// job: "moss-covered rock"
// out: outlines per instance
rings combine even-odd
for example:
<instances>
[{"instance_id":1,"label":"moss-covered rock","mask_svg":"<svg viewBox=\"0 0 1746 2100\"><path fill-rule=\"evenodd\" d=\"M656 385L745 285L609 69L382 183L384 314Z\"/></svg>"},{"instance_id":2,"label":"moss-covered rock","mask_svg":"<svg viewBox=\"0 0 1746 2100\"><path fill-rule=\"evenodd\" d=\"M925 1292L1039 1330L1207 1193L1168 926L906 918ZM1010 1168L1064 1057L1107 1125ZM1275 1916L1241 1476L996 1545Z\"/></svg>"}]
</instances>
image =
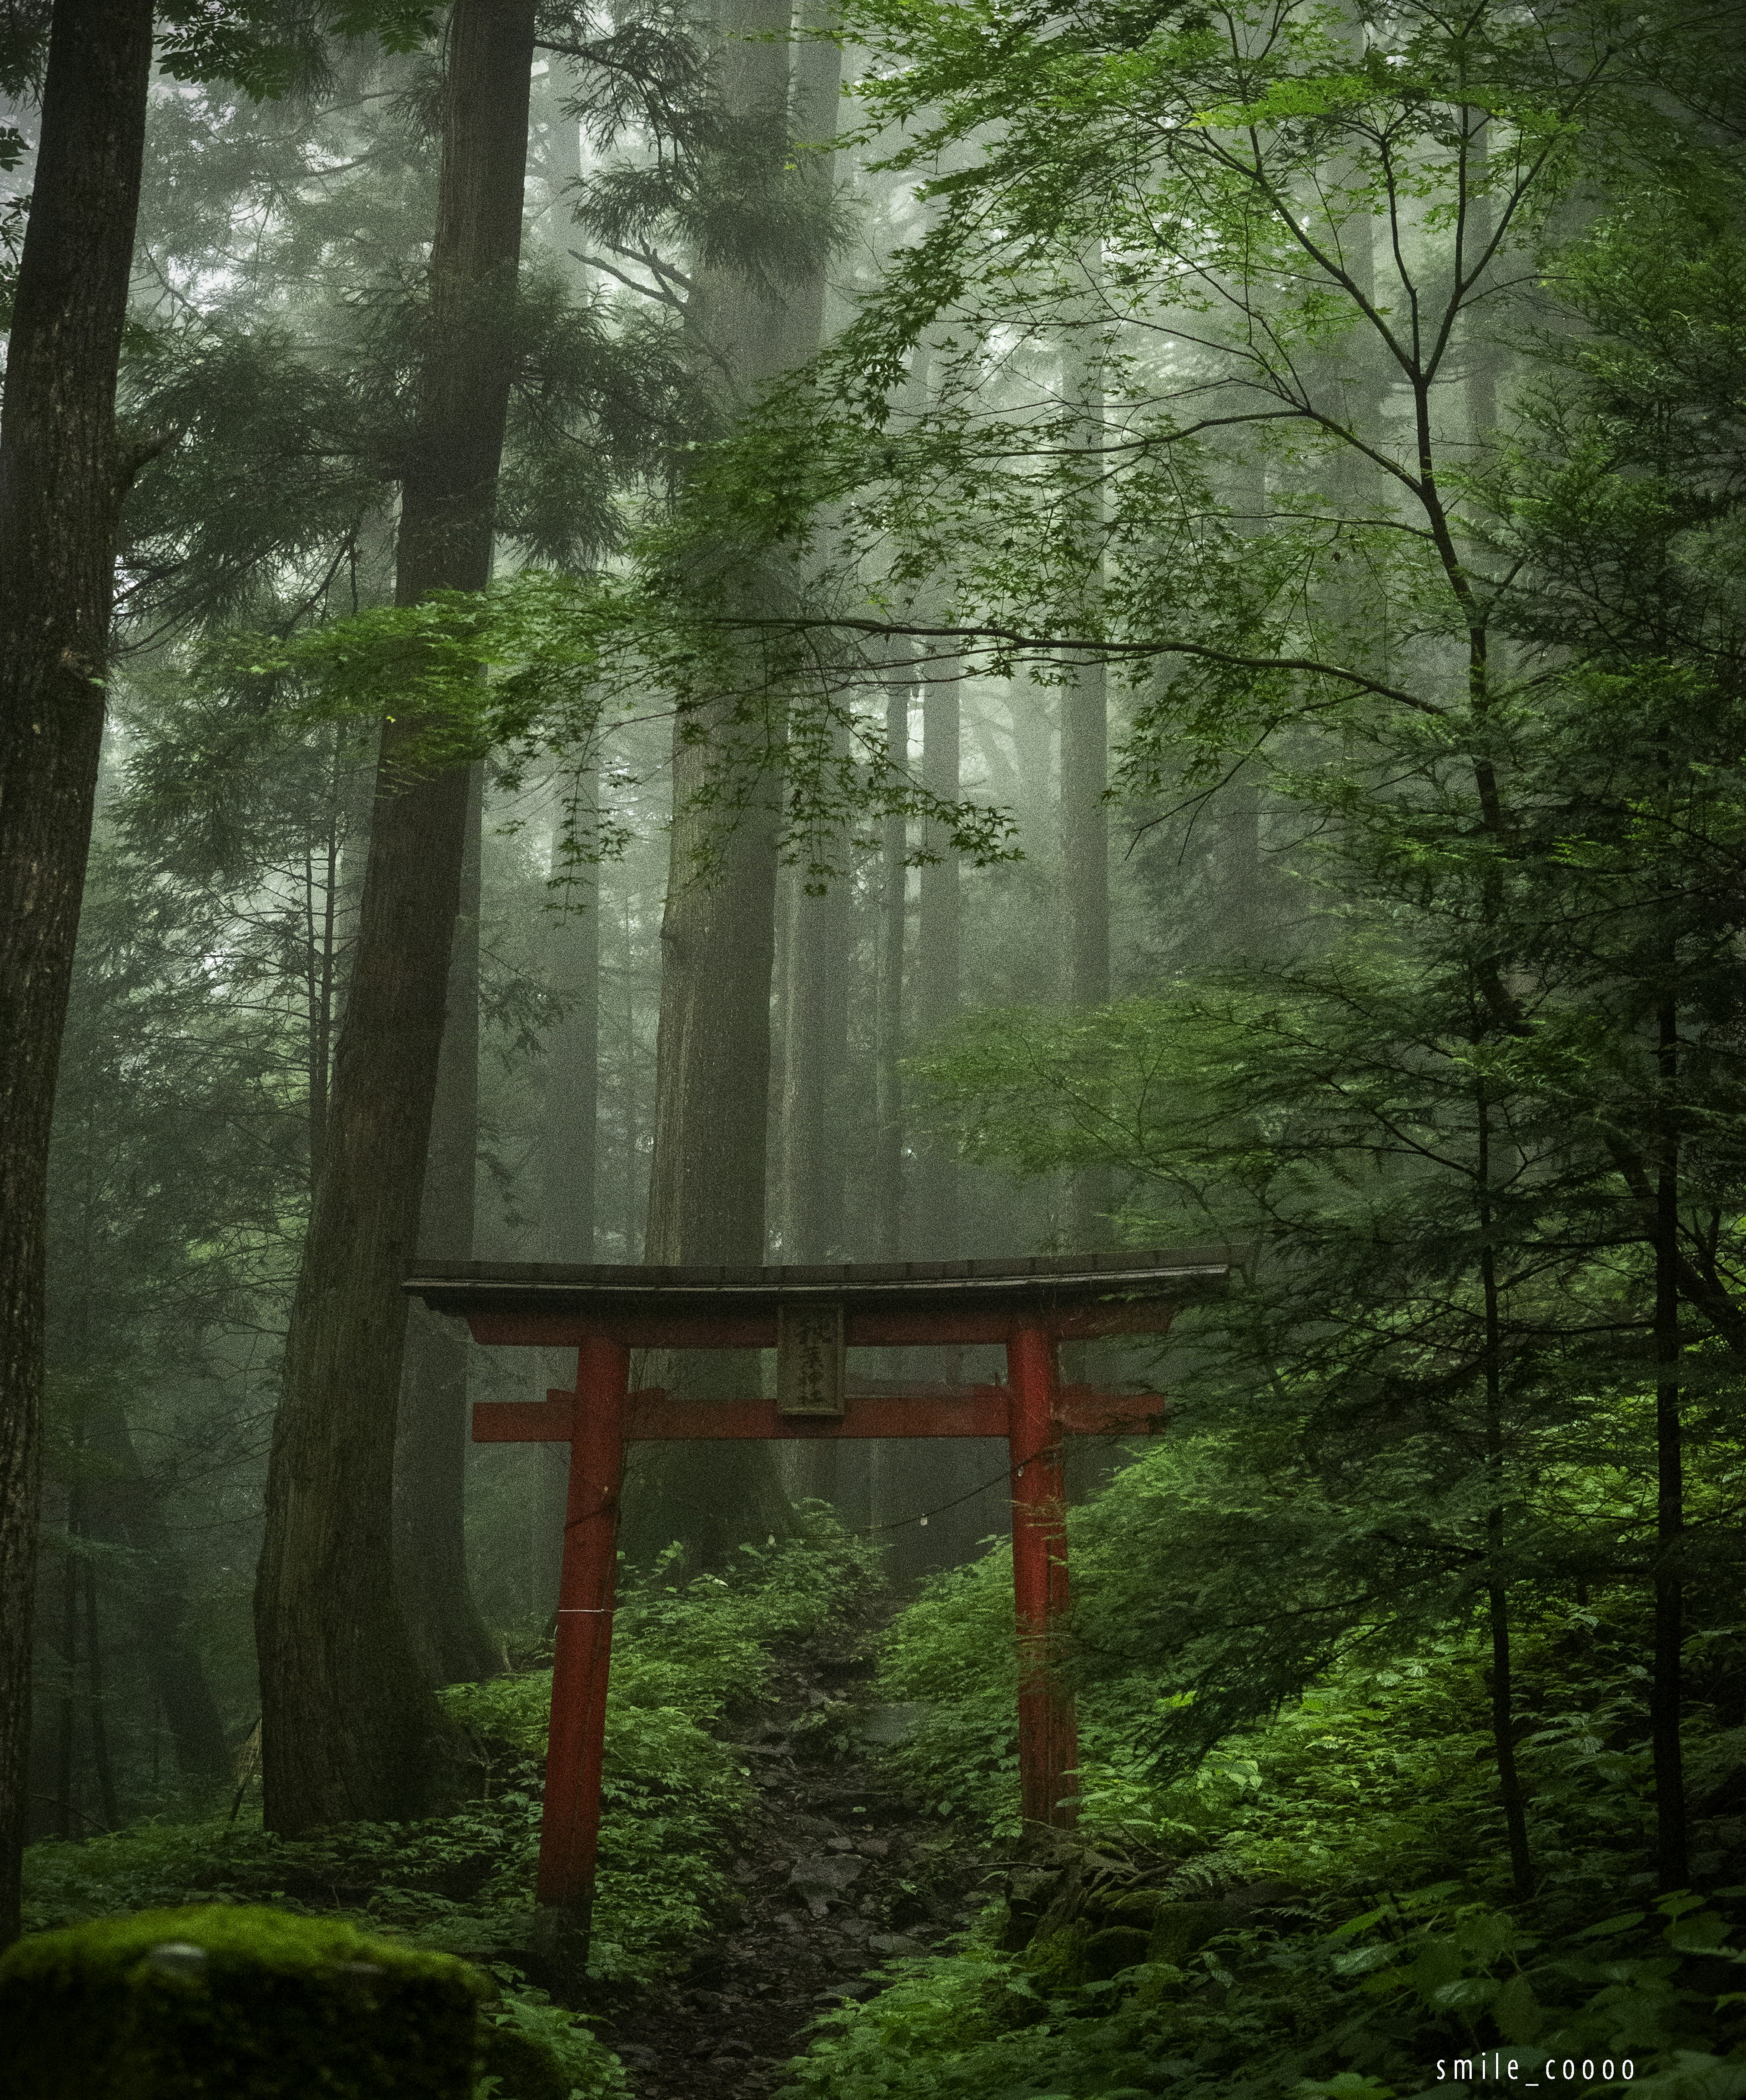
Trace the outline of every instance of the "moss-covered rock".
<instances>
[{"instance_id":1,"label":"moss-covered rock","mask_svg":"<svg viewBox=\"0 0 1746 2100\"><path fill-rule=\"evenodd\" d=\"M1179 1965L1233 1921L1231 1912L1221 1904L1210 1902L1181 1902L1161 1904L1153 1912L1147 1958L1153 1961Z\"/></svg>"},{"instance_id":2,"label":"moss-covered rock","mask_svg":"<svg viewBox=\"0 0 1746 2100\"><path fill-rule=\"evenodd\" d=\"M1084 1981L1106 1981L1148 1961L1149 1935L1144 1930L1122 1925L1109 1926L1091 1932L1085 1942L1082 1961Z\"/></svg>"},{"instance_id":3,"label":"moss-covered rock","mask_svg":"<svg viewBox=\"0 0 1746 2100\"><path fill-rule=\"evenodd\" d=\"M266 1908L213 1905L144 1912L24 1939L0 1958L0 2023L9 2065L7 2093L18 2100L471 2100L477 2060L476 2007L490 1987L477 1972L452 1957L400 1948L333 1920L302 1918Z\"/></svg>"},{"instance_id":4,"label":"moss-covered rock","mask_svg":"<svg viewBox=\"0 0 1746 2100\"><path fill-rule=\"evenodd\" d=\"M1038 1991L1076 1988L1087 1980L1087 1950L1092 1935L1090 1927L1082 1921L1078 1921L1033 1939L1021 1956L1020 1968Z\"/></svg>"}]
</instances>

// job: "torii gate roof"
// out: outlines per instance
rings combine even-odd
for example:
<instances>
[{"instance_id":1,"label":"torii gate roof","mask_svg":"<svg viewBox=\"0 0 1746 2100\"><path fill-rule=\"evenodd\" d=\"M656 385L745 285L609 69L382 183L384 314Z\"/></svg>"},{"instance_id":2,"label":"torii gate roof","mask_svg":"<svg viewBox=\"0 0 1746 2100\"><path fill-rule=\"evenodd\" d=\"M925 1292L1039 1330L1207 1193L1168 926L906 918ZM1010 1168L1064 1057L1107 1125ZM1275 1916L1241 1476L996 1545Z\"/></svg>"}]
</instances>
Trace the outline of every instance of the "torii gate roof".
<instances>
[{"instance_id":1,"label":"torii gate roof","mask_svg":"<svg viewBox=\"0 0 1746 2100\"><path fill-rule=\"evenodd\" d=\"M811 1302L842 1304L850 1345L1004 1340L1018 1321L1035 1321L1064 1336L1154 1331L1169 1325L1167 1309L1220 1290L1239 1259L1227 1249L1191 1249L970 1260L758 1267L586 1265L424 1261L403 1287L436 1312L466 1317L477 1340L501 1343L563 1343L604 1334L635 1346L761 1348L774 1345L778 1310Z\"/></svg>"}]
</instances>

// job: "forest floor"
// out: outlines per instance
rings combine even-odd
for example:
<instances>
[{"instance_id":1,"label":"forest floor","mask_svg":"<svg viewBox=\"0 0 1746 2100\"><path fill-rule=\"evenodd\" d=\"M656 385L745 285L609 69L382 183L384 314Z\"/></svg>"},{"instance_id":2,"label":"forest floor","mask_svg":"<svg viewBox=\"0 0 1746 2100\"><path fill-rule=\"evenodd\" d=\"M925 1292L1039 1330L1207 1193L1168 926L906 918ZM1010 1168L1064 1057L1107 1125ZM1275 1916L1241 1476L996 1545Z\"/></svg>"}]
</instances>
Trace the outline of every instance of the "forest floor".
<instances>
[{"instance_id":1,"label":"forest floor","mask_svg":"<svg viewBox=\"0 0 1746 2100\"><path fill-rule=\"evenodd\" d=\"M779 1656L767 1696L736 1737L759 1788L760 1804L732 1866L743 1896L739 1920L724 1936L698 1951L687 1976L600 2024L601 2037L620 2055L638 2100L760 2100L782 2083L784 2065L805 2047L812 2023L846 1997L866 1997L880 1988L866 1973L900 1957L924 1954L968 1926L982 1906L989 1868L978 1853L881 1776L872 1740L902 1716L865 1703L881 1619L869 1615L846 1630Z\"/></svg>"}]
</instances>

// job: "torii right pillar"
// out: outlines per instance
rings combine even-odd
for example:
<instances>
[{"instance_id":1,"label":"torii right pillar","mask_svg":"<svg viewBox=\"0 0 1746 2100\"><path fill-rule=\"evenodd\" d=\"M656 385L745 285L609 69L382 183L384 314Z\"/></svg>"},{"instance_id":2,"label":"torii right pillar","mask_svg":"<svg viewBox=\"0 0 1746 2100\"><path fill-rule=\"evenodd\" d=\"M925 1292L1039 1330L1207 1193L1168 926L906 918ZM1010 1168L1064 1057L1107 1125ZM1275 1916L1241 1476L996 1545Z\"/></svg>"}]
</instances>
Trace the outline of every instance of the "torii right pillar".
<instances>
[{"instance_id":1,"label":"torii right pillar","mask_svg":"<svg viewBox=\"0 0 1746 2100\"><path fill-rule=\"evenodd\" d=\"M1078 1761L1074 1702L1057 1677L1056 1652L1069 1602L1060 1382L1056 1337L1045 1326L1025 1324L1014 1328L1007 1342L1009 1401L1008 1432L1013 1510L1013 1567L1019 1669L1018 1722L1022 1816L1026 1825L1069 1826L1075 1811L1065 1796Z\"/></svg>"}]
</instances>

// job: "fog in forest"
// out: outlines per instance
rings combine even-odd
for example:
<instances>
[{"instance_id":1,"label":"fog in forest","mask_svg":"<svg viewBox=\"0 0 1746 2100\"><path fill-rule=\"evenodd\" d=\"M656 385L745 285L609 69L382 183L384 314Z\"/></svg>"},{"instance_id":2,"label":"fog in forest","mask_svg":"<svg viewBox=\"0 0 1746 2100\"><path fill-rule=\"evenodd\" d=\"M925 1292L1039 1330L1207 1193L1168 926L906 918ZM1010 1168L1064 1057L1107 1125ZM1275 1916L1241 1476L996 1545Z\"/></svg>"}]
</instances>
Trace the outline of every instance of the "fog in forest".
<instances>
[{"instance_id":1,"label":"fog in forest","mask_svg":"<svg viewBox=\"0 0 1746 2100\"><path fill-rule=\"evenodd\" d=\"M766 1739L805 1763L889 1736L906 1814L990 1857L1021 1840L1066 1880L862 1905L828 1877L780 1929L838 1934L830 1973L929 1955L785 2089L821 2099L1400 2091L1442 2052L1629 2049L1674 2095L1738 2089L1726 1990L1746 1838L1737 1415L1745 1325L1739 13L1597 1L1013 9L983 0L17 10L0 26L0 239L10 351L0 434L10 1318L2 1526L27 1930L196 1894L218 1869L73 1867L72 1848L223 1824L223 1845L434 1830L508 1789L520 1833L455 1881L446 1941L411 1897L390 1927L604 2006L633 2085L709 2097L774 2089L739 2070L686 2089L624 2011L728 1958L699 1952L759 1842L696 1775ZM473 1442L473 1409L568 1392L575 1349L471 1340L408 1278L459 1264L770 1270L1085 1257L1130 1249L1219 1264L1219 1290L1138 1331L1060 1346L1061 1379L1095 1393L1162 1396L1163 1434L1067 1436L1074 1604L1015 1637L1009 1567L1020 1467L1002 1437L640 1442L623 1486L604 1870L591 1970L502 1921L527 1915L568 1496L568 1442ZM1047 1665L1079 1701L1074 1804L1020 1827L1012 1692ZM1004 1388L995 1343L849 1348L850 1401ZM774 1398L774 1350L635 1348L632 1396ZM1108 1993L1107 2071L1073 2022L1034 2061L971 1969L983 1948L1012 1991ZM1392 1932L1423 1952L1356 2012L1329 1935ZM1561 1953L1612 1917L1636 2027ZM652 1817L703 1864L650 1923Z\"/></svg>"}]
</instances>

